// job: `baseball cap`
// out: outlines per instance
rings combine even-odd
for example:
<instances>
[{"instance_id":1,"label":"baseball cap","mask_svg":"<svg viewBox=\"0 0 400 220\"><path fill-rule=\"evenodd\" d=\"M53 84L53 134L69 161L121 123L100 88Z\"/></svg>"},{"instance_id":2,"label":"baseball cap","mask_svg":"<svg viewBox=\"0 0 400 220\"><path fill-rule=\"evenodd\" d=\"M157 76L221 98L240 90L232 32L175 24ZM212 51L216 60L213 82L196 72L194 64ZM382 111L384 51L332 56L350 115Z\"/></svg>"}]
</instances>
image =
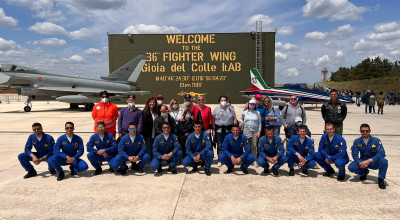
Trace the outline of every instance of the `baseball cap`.
<instances>
[{"instance_id":1,"label":"baseball cap","mask_svg":"<svg viewBox=\"0 0 400 220\"><path fill-rule=\"evenodd\" d=\"M262 95L261 94L257 94L253 97L256 99L262 99Z\"/></svg>"},{"instance_id":2,"label":"baseball cap","mask_svg":"<svg viewBox=\"0 0 400 220\"><path fill-rule=\"evenodd\" d=\"M164 96L160 94L159 95L158 94L156 98L159 99L157 98L162 98L163 100Z\"/></svg>"},{"instance_id":3,"label":"baseball cap","mask_svg":"<svg viewBox=\"0 0 400 220\"><path fill-rule=\"evenodd\" d=\"M168 112L168 106L166 105L162 105L160 109L161 112Z\"/></svg>"},{"instance_id":4,"label":"baseball cap","mask_svg":"<svg viewBox=\"0 0 400 220\"><path fill-rule=\"evenodd\" d=\"M295 122L302 122L302 118L297 116L296 118L295 116Z\"/></svg>"},{"instance_id":5,"label":"baseball cap","mask_svg":"<svg viewBox=\"0 0 400 220\"><path fill-rule=\"evenodd\" d=\"M249 104L256 104L256 103L255 99L251 99L249 102Z\"/></svg>"},{"instance_id":6,"label":"baseball cap","mask_svg":"<svg viewBox=\"0 0 400 220\"><path fill-rule=\"evenodd\" d=\"M185 96L184 94L184 99L191 99L192 98L190 94L186 94Z\"/></svg>"}]
</instances>

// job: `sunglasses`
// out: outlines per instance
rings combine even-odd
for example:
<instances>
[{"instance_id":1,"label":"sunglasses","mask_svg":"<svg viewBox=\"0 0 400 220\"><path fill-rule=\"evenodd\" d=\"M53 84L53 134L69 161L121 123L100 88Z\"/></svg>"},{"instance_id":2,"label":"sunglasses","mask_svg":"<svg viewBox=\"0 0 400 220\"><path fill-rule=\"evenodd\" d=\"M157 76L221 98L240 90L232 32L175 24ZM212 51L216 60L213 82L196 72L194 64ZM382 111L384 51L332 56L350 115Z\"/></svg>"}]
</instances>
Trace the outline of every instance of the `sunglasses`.
<instances>
[{"instance_id":1,"label":"sunglasses","mask_svg":"<svg viewBox=\"0 0 400 220\"><path fill-rule=\"evenodd\" d=\"M162 127L162 129L169 129L169 127Z\"/></svg>"},{"instance_id":2,"label":"sunglasses","mask_svg":"<svg viewBox=\"0 0 400 220\"><path fill-rule=\"evenodd\" d=\"M103 96L100 98L109 98L107 96Z\"/></svg>"},{"instance_id":3,"label":"sunglasses","mask_svg":"<svg viewBox=\"0 0 400 220\"><path fill-rule=\"evenodd\" d=\"M40 128L35 128L31 130L35 131L40 131L42 129Z\"/></svg>"},{"instance_id":4,"label":"sunglasses","mask_svg":"<svg viewBox=\"0 0 400 220\"><path fill-rule=\"evenodd\" d=\"M198 101L204 101L204 99L198 99Z\"/></svg>"},{"instance_id":5,"label":"sunglasses","mask_svg":"<svg viewBox=\"0 0 400 220\"><path fill-rule=\"evenodd\" d=\"M371 131L369 130L361 130L361 133L369 133Z\"/></svg>"},{"instance_id":6,"label":"sunglasses","mask_svg":"<svg viewBox=\"0 0 400 220\"><path fill-rule=\"evenodd\" d=\"M130 131L136 130L135 131L138 129L135 127L133 128L129 128Z\"/></svg>"},{"instance_id":7,"label":"sunglasses","mask_svg":"<svg viewBox=\"0 0 400 220\"><path fill-rule=\"evenodd\" d=\"M66 130L73 130L75 128L73 127L65 127Z\"/></svg>"},{"instance_id":8,"label":"sunglasses","mask_svg":"<svg viewBox=\"0 0 400 220\"><path fill-rule=\"evenodd\" d=\"M292 98L289 100L297 100L297 98Z\"/></svg>"},{"instance_id":9,"label":"sunglasses","mask_svg":"<svg viewBox=\"0 0 400 220\"><path fill-rule=\"evenodd\" d=\"M97 127L98 130L104 130L106 128L104 127Z\"/></svg>"}]
</instances>

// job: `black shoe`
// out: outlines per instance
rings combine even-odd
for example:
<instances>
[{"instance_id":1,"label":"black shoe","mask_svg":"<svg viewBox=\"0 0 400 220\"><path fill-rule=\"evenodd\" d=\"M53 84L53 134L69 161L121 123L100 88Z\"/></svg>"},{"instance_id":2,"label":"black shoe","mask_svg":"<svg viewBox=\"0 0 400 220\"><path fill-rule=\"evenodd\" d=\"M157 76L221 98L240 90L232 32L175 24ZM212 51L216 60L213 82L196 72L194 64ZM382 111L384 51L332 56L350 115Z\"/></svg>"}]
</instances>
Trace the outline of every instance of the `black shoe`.
<instances>
[{"instance_id":1,"label":"black shoe","mask_svg":"<svg viewBox=\"0 0 400 220\"><path fill-rule=\"evenodd\" d=\"M323 176L329 177L331 175L335 174L335 171L332 169L330 169L324 173Z\"/></svg>"},{"instance_id":2,"label":"black shoe","mask_svg":"<svg viewBox=\"0 0 400 220\"><path fill-rule=\"evenodd\" d=\"M272 172L274 176L278 176L278 171L274 166L271 170L271 172Z\"/></svg>"},{"instance_id":3,"label":"black shoe","mask_svg":"<svg viewBox=\"0 0 400 220\"><path fill-rule=\"evenodd\" d=\"M121 168L118 168L116 172L119 173L121 172Z\"/></svg>"},{"instance_id":4,"label":"black shoe","mask_svg":"<svg viewBox=\"0 0 400 220\"><path fill-rule=\"evenodd\" d=\"M177 174L177 172L175 168L176 167L169 167L168 170L170 172L173 174Z\"/></svg>"},{"instance_id":5,"label":"black shoe","mask_svg":"<svg viewBox=\"0 0 400 220\"><path fill-rule=\"evenodd\" d=\"M64 171L63 171L60 173L59 174L57 178L57 181L60 181L64 179L65 175Z\"/></svg>"},{"instance_id":6,"label":"black shoe","mask_svg":"<svg viewBox=\"0 0 400 220\"><path fill-rule=\"evenodd\" d=\"M338 176L337 179L339 181L343 181L345 177L346 176Z\"/></svg>"},{"instance_id":7,"label":"black shoe","mask_svg":"<svg viewBox=\"0 0 400 220\"><path fill-rule=\"evenodd\" d=\"M386 189L386 185L385 184L384 179L378 178L378 185L380 189Z\"/></svg>"},{"instance_id":8,"label":"black shoe","mask_svg":"<svg viewBox=\"0 0 400 220\"><path fill-rule=\"evenodd\" d=\"M50 174L55 175L56 174L56 170L55 169L51 169L50 171L49 169Z\"/></svg>"},{"instance_id":9,"label":"black shoe","mask_svg":"<svg viewBox=\"0 0 400 220\"><path fill-rule=\"evenodd\" d=\"M207 161L201 161L201 167L204 167L205 166L205 162Z\"/></svg>"},{"instance_id":10,"label":"black shoe","mask_svg":"<svg viewBox=\"0 0 400 220\"><path fill-rule=\"evenodd\" d=\"M207 176L211 176L211 173L209 169L205 169L205 173Z\"/></svg>"},{"instance_id":11,"label":"black shoe","mask_svg":"<svg viewBox=\"0 0 400 220\"><path fill-rule=\"evenodd\" d=\"M101 168L97 168L93 174L94 176L97 175L101 174L102 172L102 168L100 167Z\"/></svg>"},{"instance_id":12,"label":"black shoe","mask_svg":"<svg viewBox=\"0 0 400 220\"><path fill-rule=\"evenodd\" d=\"M302 173L306 175L308 175L308 170L302 170Z\"/></svg>"},{"instance_id":13,"label":"black shoe","mask_svg":"<svg viewBox=\"0 0 400 220\"><path fill-rule=\"evenodd\" d=\"M34 168L28 171L28 172L24 177L25 179L36 176L37 174L36 170Z\"/></svg>"},{"instance_id":14,"label":"black shoe","mask_svg":"<svg viewBox=\"0 0 400 220\"><path fill-rule=\"evenodd\" d=\"M115 172L110 166L109 171L111 173Z\"/></svg>"},{"instance_id":15,"label":"black shoe","mask_svg":"<svg viewBox=\"0 0 400 220\"><path fill-rule=\"evenodd\" d=\"M248 174L248 172L247 168L244 168L242 164L241 167L240 167L242 171L244 174Z\"/></svg>"},{"instance_id":16,"label":"black shoe","mask_svg":"<svg viewBox=\"0 0 400 220\"><path fill-rule=\"evenodd\" d=\"M72 177L73 176L77 174L76 173L74 170L74 166L71 165L69 168L71 172Z\"/></svg>"},{"instance_id":17,"label":"black shoe","mask_svg":"<svg viewBox=\"0 0 400 220\"><path fill-rule=\"evenodd\" d=\"M267 168L265 168L263 172L266 174L269 174L269 169Z\"/></svg>"},{"instance_id":18,"label":"black shoe","mask_svg":"<svg viewBox=\"0 0 400 220\"><path fill-rule=\"evenodd\" d=\"M132 170L138 171L140 167L138 165L136 162L131 162L132 166L131 167Z\"/></svg>"},{"instance_id":19,"label":"black shoe","mask_svg":"<svg viewBox=\"0 0 400 220\"><path fill-rule=\"evenodd\" d=\"M294 176L294 169L290 169L289 174L289 176Z\"/></svg>"},{"instance_id":20,"label":"black shoe","mask_svg":"<svg viewBox=\"0 0 400 220\"><path fill-rule=\"evenodd\" d=\"M162 173L163 171L163 169L161 167L157 169L157 173Z\"/></svg>"},{"instance_id":21,"label":"black shoe","mask_svg":"<svg viewBox=\"0 0 400 220\"><path fill-rule=\"evenodd\" d=\"M137 171L139 173L143 173L144 172L142 168L139 167Z\"/></svg>"},{"instance_id":22,"label":"black shoe","mask_svg":"<svg viewBox=\"0 0 400 220\"><path fill-rule=\"evenodd\" d=\"M228 167L227 173L232 173L233 169L233 165L232 167Z\"/></svg>"},{"instance_id":23,"label":"black shoe","mask_svg":"<svg viewBox=\"0 0 400 220\"><path fill-rule=\"evenodd\" d=\"M362 181L366 180L367 176L369 172L369 169L366 169L365 172L365 174L361 176L360 177L360 181Z\"/></svg>"},{"instance_id":24,"label":"black shoe","mask_svg":"<svg viewBox=\"0 0 400 220\"><path fill-rule=\"evenodd\" d=\"M127 170L125 169L121 169L120 171L121 175L125 175L127 172Z\"/></svg>"},{"instance_id":25,"label":"black shoe","mask_svg":"<svg viewBox=\"0 0 400 220\"><path fill-rule=\"evenodd\" d=\"M197 172L198 170L197 166L193 167L193 168L191 172Z\"/></svg>"}]
</instances>

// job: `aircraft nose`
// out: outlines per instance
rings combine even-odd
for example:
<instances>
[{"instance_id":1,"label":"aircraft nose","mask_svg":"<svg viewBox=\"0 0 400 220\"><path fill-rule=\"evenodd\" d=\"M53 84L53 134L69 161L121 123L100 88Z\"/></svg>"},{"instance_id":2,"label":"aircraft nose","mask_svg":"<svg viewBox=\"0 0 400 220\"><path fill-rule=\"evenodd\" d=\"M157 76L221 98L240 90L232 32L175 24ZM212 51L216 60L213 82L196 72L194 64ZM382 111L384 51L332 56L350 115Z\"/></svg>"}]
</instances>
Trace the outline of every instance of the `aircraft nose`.
<instances>
[{"instance_id":1,"label":"aircraft nose","mask_svg":"<svg viewBox=\"0 0 400 220\"><path fill-rule=\"evenodd\" d=\"M1 73L0 74L0 84L2 84L8 82L11 77L5 74Z\"/></svg>"}]
</instances>

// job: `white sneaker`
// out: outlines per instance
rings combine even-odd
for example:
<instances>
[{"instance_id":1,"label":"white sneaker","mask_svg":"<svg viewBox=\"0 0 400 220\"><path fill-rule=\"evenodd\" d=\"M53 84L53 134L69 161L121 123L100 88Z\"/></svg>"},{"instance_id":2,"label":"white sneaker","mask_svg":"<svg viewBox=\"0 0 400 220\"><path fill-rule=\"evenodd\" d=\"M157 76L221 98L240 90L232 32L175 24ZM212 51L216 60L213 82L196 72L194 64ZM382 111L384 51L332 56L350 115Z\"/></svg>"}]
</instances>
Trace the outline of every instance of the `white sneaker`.
<instances>
[{"instance_id":1,"label":"white sneaker","mask_svg":"<svg viewBox=\"0 0 400 220\"><path fill-rule=\"evenodd\" d=\"M217 167L221 167L222 165L222 163L220 162L218 162Z\"/></svg>"},{"instance_id":2,"label":"white sneaker","mask_svg":"<svg viewBox=\"0 0 400 220\"><path fill-rule=\"evenodd\" d=\"M254 167L258 168L259 167L257 162L254 162L253 165Z\"/></svg>"}]
</instances>

